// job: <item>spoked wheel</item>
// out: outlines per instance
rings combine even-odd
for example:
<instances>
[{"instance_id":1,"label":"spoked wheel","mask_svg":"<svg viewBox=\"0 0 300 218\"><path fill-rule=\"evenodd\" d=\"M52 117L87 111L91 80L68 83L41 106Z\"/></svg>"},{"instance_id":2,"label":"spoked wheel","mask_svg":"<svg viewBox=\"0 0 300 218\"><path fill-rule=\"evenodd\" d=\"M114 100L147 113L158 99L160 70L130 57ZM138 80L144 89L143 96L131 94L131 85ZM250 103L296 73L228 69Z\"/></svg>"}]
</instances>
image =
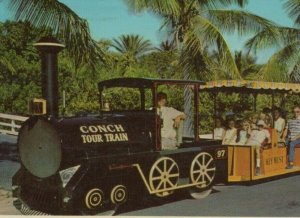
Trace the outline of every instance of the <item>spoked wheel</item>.
<instances>
[{"instance_id":1,"label":"spoked wheel","mask_svg":"<svg viewBox=\"0 0 300 218\"><path fill-rule=\"evenodd\" d=\"M190 178L192 183L197 185L189 190L190 196L196 199L201 199L206 197L211 193L212 189L212 183L214 179L215 175L216 167L215 162L213 158L210 154L206 152L202 152L195 157L192 162L190 170Z\"/></svg>"},{"instance_id":2,"label":"spoked wheel","mask_svg":"<svg viewBox=\"0 0 300 218\"><path fill-rule=\"evenodd\" d=\"M83 215L108 215L106 216L114 215L116 211L117 207L115 205L111 204L110 203L108 199L105 199L105 196L102 190L98 188L93 188L85 192L83 199L83 208L79 212Z\"/></svg>"},{"instance_id":3,"label":"spoked wheel","mask_svg":"<svg viewBox=\"0 0 300 218\"><path fill-rule=\"evenodd\" d=\"M174 160L168 157L163 157L159 159L153 164L153 165L150 171L149 178L150 188L155 191L162 191L155 194L159 197L164 197L169 195L173 193L173 189L175 189L177 185L179 176L179 171L178 166Z\"/></svg>"}]
</instances>

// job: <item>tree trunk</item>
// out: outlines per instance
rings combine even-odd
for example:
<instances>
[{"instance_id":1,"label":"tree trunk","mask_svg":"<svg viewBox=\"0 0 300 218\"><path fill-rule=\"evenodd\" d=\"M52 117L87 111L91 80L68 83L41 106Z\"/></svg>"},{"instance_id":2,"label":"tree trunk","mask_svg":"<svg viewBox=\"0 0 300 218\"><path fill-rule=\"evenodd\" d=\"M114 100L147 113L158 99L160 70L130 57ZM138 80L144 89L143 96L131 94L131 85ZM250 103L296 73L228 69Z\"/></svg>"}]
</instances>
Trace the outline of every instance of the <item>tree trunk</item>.
<instances>
[{"instance_id":1,"label":"tree trunk","mask_svg":"<svg viewBox=\"0 0 300 218\"><path fill-rule=\"evenodd\" d=\"M192 101L193 94L189 87L185 85L184 90L184 112L186 116L186 118L184 122L184 130L183 134L184 136L193 137L194 135L194 127L193 122L194 124L193 117L193 99ZM187 70L186 67L183 71L184 80L189 80L190 78L190 74Z\"/></svg>"}]
</instances>

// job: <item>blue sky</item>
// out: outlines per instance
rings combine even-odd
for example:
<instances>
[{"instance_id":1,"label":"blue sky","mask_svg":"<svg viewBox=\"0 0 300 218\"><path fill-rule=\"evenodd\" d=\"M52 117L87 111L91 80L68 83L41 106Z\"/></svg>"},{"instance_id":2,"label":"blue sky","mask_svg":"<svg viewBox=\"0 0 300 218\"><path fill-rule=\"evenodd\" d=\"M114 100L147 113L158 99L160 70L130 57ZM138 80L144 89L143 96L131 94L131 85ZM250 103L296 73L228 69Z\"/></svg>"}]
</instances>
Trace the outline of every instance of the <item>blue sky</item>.
<instances>
[{"instance_id":1,"label":"blue sky","mask_svg":"<svg viewBox=\"0 0 300 218\"><path fill-rule=\"evenodd\" d=\"M137 15L130 13L123 1L121 0L60 0L82 17L88 20L90 27L91 33L94 39L107 38L109 39L116 38L123 34L138 34L144 36L145 39L149 39L155 44L157 44L167 36L159 30L161 23L160 19L150 14L146 13ZM279 24L292 27L293 23L288 17L283 8L283 4L284 0L249 0L249 4L244 9L248 11L269 19ZM240 38L235 35L226 35L225 37L232 50L241 50L246 39L244 38ZM0 21L12 18L6 4L8 0L0 0ZM258 54L260 62L266 60L271 53L270 51L263 51Z\"/></svg>"}]
</instances>

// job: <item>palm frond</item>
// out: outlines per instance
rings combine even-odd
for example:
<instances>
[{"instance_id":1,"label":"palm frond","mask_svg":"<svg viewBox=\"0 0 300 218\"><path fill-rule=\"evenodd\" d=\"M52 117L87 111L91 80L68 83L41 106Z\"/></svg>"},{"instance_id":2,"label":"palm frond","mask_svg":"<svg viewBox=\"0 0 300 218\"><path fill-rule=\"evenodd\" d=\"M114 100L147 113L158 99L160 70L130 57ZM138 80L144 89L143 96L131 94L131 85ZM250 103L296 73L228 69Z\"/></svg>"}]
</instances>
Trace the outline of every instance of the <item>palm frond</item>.
<instances>
[{"instance_id":1,"label":"palm frond","mask_svg":"<svg viewBox=\"0 0 300 218\"><path fill-rule=\"evenodd\" d=\"M101 59L103 53L95 41L91 37L87 21L81 18L73 11L64 4L56 0L10 0L10 7L14 13L16 20L27 21L38 27L43 27L45 26L51 28L54 36L63 41L64 42L69 53L75 58L77 62L85 62L95 64Z\"/></svg>"},{"instance_id":2,"label":"palm frond","mask_svg":"<svg viewBox=\"0 0 300 218\"><path fill-rule=\"evenodd\" d=\"M188 36L186 42L187 40L187 46L188 46L194 50L192 51L197 52L200 48L197 47L195 43L198 39L202 42L202 46L207 46L213 48L213 47L217 48L219 52L222 56L221 58L228 63L225 63L230 71L229 73L228 71L228 78L234 79L241 78L233 57L231 53L228 45L226 41L216 26L215 26L208 20L202 17L198 16L194 18L193 23L196 28L192 29L192 30Z\"/></svg>"},{"instance_id":3,"label":"palm frond","mask_svg":"<svg viewBox=\"0 0 300 218\"><path fill-rule=\"evenodd\" d=\"M292 70L290 74L289 75L289 79L291 82L295 82L299 83L300 81L300 56L299 58Z\"/></svg>"},{"instance_id":4,"label":"palm frond","mask_svg":"<svg viewBox=\"0 0 300 218\"><path fill-rule=\"evenodd\" d=\"M165 40L167 41L162 41L159 46L159 47L156 48L156 50L161 51L172 51L176 50L176 46L174 42L175 41Z\"/></svg>"},{"instance_id":5,"label":"palm frond","mask_svg":"<svg viewBox=\"0 0 300 218\"><path fill-rule=\"evenodd\" d=\"M300 30L298 29L286 27L276 27L274 28L269 28L265 29L258 33L247 41L246 44L246 48L250 51L257 52L258 49L264 49L269 48L280 47L285 46L296 41L300 40Z\"/></svg>"},{"instance_id":6,"label":"palm frond","mask_svg":"<svg viewBox=\"0 0 300 218\"><path fill-rule=\"evenodd\" d=\"M198 4L203 7L213 9L211 8L216 8L222 6L228 6L237 5L241 7L244 7L247 3L248 5L248 0L198 0Z\"/></svg>"},{"instance_id":7,"label":"palm frond","mask_svg":"<svg viewBox=\"0 0 300 218\"><path fill-rule=\"evenodd\" d=\"M206 12L206 16L208 20L209 20L222 31L230 32L232 33L236 31L237 31L238 34L242 35L250 33L257 32L261 31L265 29L269 29L272 30L276 25L276 24L264 18L248 12L237 10L222 10L216 9L218 10L209 10Z\"/></svg>"},{"instance_id":8,"label":"palm frond","mask_svg":"<svg viewBox=\"0 0 300 218\"><path fill-rule=\"evenodd\" d=\"M142 36L136 35L122 35L117 39L113 39L113 41L112 46L119 52L123 54L127 53L130 54L131 54L136 58L144 54L153 50L153 48L151 43L149 40L145 40Z\"/></svg>"},{"instance_id":9,"label":"palm frond","mask_svg":"<svg viewBox=\"0 0 300 218\"><path fill-rule=\"evenodd\" d=\"M166 14L178 14L180 9L180 7L178 3L178 0L167 0L169 1L163 0L123 0L125 4L129 7L129 9L135 13L141 13L139 12L149 11L154 12L154 13L159 15Z\"/></svg>"},{"instance_id":10,"label":"palm frond","mask_svg":"<svg viewBox=\"0 0 300 218\"><path fill-rule=\"evenodd\" d=\"M298 63L300 56L299 50L300 48L300 40L299 40L286 46L280 50L276 52L262 68L260 71L261 76L262 74L262 79L264 79L267 81L272 81L276 82L278 81L285 82L289 82L289 76L294 68L294 66Z\"/></svg>"},{"instance_id":11,"label":"palm frond","mask_svg":"<svg viewBox=\"0 0 300 218\"><path fill-rule=\"evenodd\" d=\"M3 56L1 57L0 55L0 66L1 66L6 69L9 70L13 75L16 71L13 65L8 59Z\"/></svg>"},{"instance_id":12,"label":"palm frond","mask_svg":"<svg viewBox=\"0 0 300 218\"><path fill-rule=\"evenodd\" d=\"M298 25L300 24L300 0L288 0L284 3L284 7L286 11L287 11L289 16L293 19L295 24Z\"/></svg>"}]
</instances>

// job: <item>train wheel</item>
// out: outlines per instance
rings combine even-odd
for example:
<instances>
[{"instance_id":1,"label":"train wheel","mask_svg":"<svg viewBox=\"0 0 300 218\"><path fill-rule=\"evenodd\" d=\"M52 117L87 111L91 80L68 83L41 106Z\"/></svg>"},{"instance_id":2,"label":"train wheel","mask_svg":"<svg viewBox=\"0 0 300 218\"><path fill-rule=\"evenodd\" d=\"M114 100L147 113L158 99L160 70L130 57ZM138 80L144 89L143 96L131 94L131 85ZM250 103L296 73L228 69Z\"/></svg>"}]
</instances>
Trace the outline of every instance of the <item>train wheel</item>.
<instances>
[{"instance_id":1,"label":"train wheel","mask_svg":"<svg viewBox=\"0 0 300 218\"><path fill-rule=\"evenodd\" d=\"M80 214L85 215L107 215L107 216L115 214L116 210L116 209L115 205L110 204L108 199L105 199L105 196L102 190L98 188L91 188L93 189L86 190L84 195L83 196L83 207L80 211Z\"/></svg>"},{"instance_id":2,"label":"train wheel","mask_svg":"<svg viewBox=\"0 0 300 218\"><path fill-rule=\"evenodd\" d=\"M195 157L192 162L190 170L190 178L192 183L195 184L199 183L201 184L197 185L189 190L190 196L196 199L201 199L206 197L211 193L212 189L212 183L214 179L215 175L216 167L215 162L213 158L210 154L206 152L202 152Z\"/></svg>"},{"instance_id":3,"label":"train wheel","mask_svg":"<svg viewBox=\"0 0 300 218\"><path fill-rule=\"evenodd\" d=\"M112 190L110 196L111 201L114 205L115 204L119 205L125 203L127 201L128 195L127 188L123 185L116 185Z\"/></svg>"},{"instance_id":4,"label":"train wheel","mask_svg":"<svg viewBox=\"0 0 300 218\"><path fill-rule=\"evenodd\" d=\"M149 176L149 180L151 189L155 191L160 191L161 189L161 192L156 193L156 196L160 197L164 197L169 195L173 193L172 189L176 188L179 176L179 171L178 166L174 160L168 157L163 157L159 159L152 165Z\"/></svg>"},{"instance_id":5,"label":"train wheel","mask_svg":"<svg viewBox=\"0 0 300 218\"><path fill-rule=\"evenodd\" d=\"M99 208L103 205L104 199L104 195L102 190L98 188L93 188L95 189L91 189L85 196L85 204L88 209L95 209Z\"/></svg>"}]
</instances>

